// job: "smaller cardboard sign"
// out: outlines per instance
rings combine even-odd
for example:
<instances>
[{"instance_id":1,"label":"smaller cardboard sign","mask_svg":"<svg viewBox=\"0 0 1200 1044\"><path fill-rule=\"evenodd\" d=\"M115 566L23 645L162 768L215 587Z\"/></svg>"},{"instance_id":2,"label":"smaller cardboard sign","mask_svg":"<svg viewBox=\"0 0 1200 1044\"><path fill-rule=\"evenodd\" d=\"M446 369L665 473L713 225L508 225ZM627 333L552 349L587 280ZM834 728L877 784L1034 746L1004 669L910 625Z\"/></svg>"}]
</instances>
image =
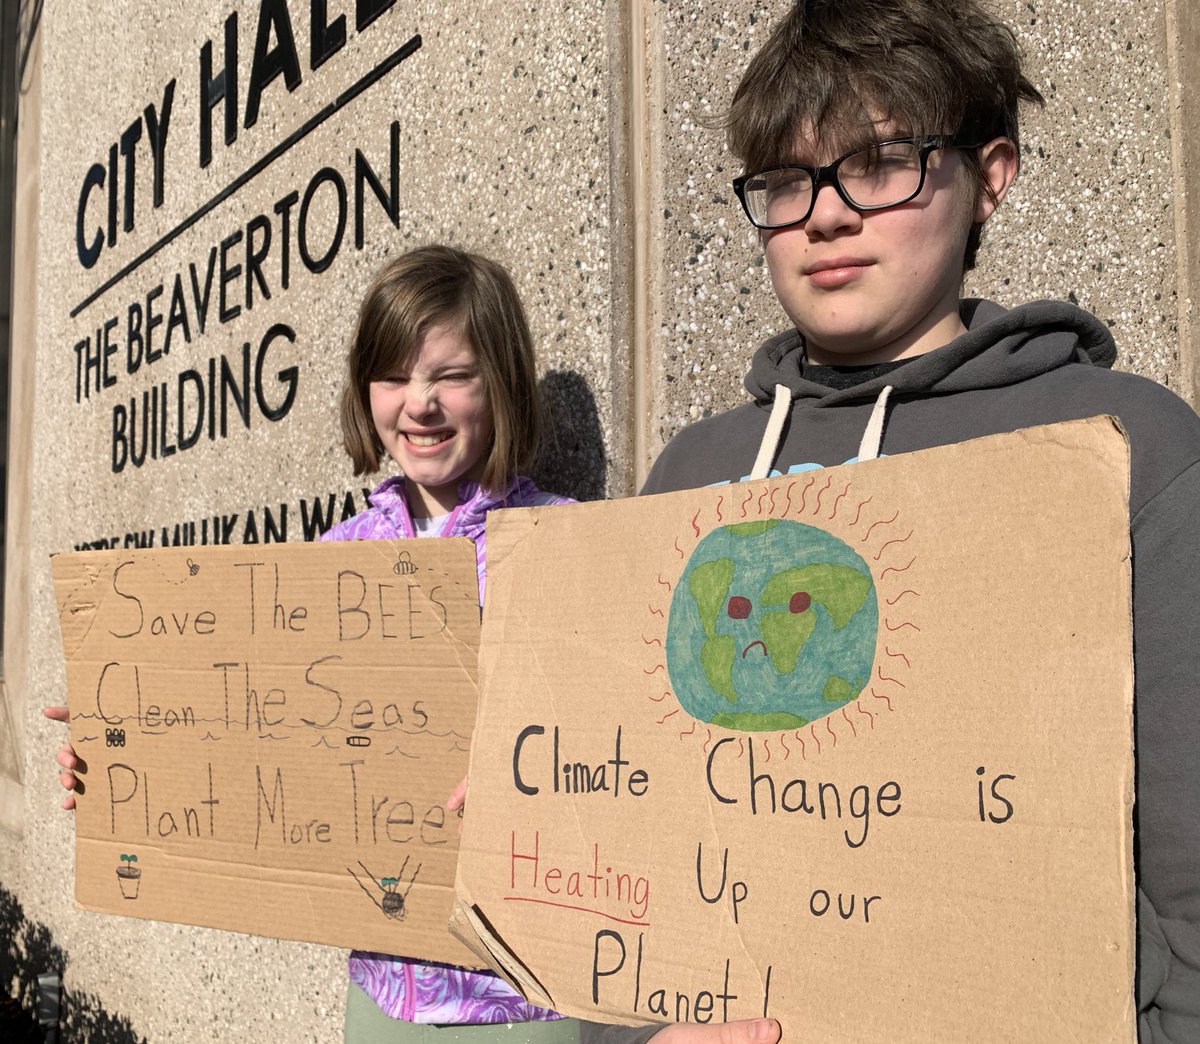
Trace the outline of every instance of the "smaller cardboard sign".
<instances>
[{"instance_id":1,"label":"smaller cardboard sign","mask_svg":"<svg viewBox=\"0 0 1200 1044\"><path fill-rule=\"evenodd\" d=\"M786 1038L877 1044L951 1042L1133 1041L1132 674L1127 442L1110 417L1093 419L761 481L533 513L498 512L489 519L489 584L480 663L482 693L465 826L454 928L541 1004L600 1022L716 1022L770 1015L781 1019Z\"/></svg>"},{"instance_id":2,"label":"smaller cardboard sign","mask_svg":"<svg viewBox=\"0 0 1200 1044\"><path fill-rule=\"evenodd\" d=\"M474 546L465 538L92 552L57 555L52 562L66 660L72 743L85 764L77 799L76 899L86 909L468 964L477 962L446 932L458 846L458 816L446 811L444 801L465 772L475 712L479 613Z\"/></svg>"}]
</instances>

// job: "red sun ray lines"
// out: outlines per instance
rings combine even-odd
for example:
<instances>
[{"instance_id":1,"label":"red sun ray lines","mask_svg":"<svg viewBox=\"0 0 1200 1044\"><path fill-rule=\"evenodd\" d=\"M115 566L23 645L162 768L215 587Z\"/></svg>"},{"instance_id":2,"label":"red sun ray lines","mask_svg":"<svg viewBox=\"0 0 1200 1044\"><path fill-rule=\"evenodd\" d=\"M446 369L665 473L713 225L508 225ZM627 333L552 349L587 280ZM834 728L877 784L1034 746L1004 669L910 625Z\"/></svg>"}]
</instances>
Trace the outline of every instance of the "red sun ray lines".
<instances>
[{"instance_id":1,"label":"red sun ray lines","mask_svg":"<svg viewBox=\"0 0 1200 1044\"><path fill-rule=\"evenodd\" d=\"M913 565L916 560L916 555L909 562L908 564L902 567L890 566L881 571L879 578L880 580L890 572L902 573L908 570Z\"/></svg>"},{"instance_id":2,"label":"red sun ray lines","mask_svg":"<svg viewBox=\"0 0 1200 1044\"><path fill-rule=\"evenodd\" d=\"M885 647L884 651L888 656L904 660L906 666L911 669L911 664L907 656L902 653L896 653Z\"/></svg>"},{"instance_id":3,"label":"red sun ray lines","mask_svg":"<svg viewBox=\"0 0 1200 1044\"><path fill-rule=\"evenodd\" d=\"M825 492L827 492L832 485L833 481L831 476L827 481L825 485L817 494L813 512L814 516L819 515L821 508L821 499Z\"/></svg>"},{"instance_id":4,"label":"red sun ray lines","mask_svg":"<svg viewBox=\"0 0 1200 1044\"><path fill-rule=\"evenodd\" d=\"M680 713L680 708L676 708L665 715L661 718L657 720L657 724L662 725L669 718L676 714Z\"/></svg>"},{"instance_id":5,"label":"red sun ray lines","mask_svg":"<svg viewBox=\"0 0 1200 1044\"><path fill-rule=\"evenodd\" d=\"M747 506L753 498L753 493L751 490L747 490L746 496L740 505L741 509L741 518L747 518Z\"/></svg>"},{"instance_id":6,"label":"red sun ray lines","mask_svg":"<svg viewBox=\"0 0 1200 1044\"><path fill-rule=\"evenodd\" d=\"M651 614L656 615L660 617L665 619L665 613L661 609L651 605L647 607Z\"/></svg>"},{"instance_id":7,"label":"red sun ray lines","mask_svg":"<svg viewBox=\"0 0 1200 1044\"><path fill-rule=\"evenodd\" d=\"M825 719L826 729L828 733L834 741L833 746L836 747L837 743L837 735L833 732L831 724L831 718L827 716Z\"/></svg>"},{"instance_id":8,"label":"red sun ray lines","mask_svg":"<svg viewBox=\"0 0 1200 1044\"><path fill-rule=\"evenodd\" d=\"M660 664L655 665L652 669L647 670L643 668L643 673L647 675L652 675L660 671L666 671L665 664Z\"/></svg>"},{"instance_id":9,"label":"red sun ray lines","mask_svg":"<svg viewBox=\"0 0 1200 1044\"><path fill-rule=\"evenodd\" d=\"M918 592L910 588L896 595L894 598L886 600L887 605L892 606L898 602L903 597L907 595L919 596Z\"/></svg>"},{"instance_id":10,"label":"red sun ray lines","mask_svg":"<svg viewBox=\"0 0 1200 1044\"><path fill-rule=\"evenodd\" d=\"M805 509L807 492L816 483L816 476L810 478L802 491L800 506L797 512L799 514L803 514Z\"/></svg>"},{"instance_id":11,"label":"red sun ray lines","mask_svg":"<svg viewBox=\"0 0 1200 1044\"><path fill-rule=\"evenodd\" d=\"M842 716L850 726L854 737L857 738L857 729L854 725L848 714L848 707L844 705L842 708Z\"/></svg>"},{"instance_id":12,"label":"red sun ray lines","mask_svg":"<svg viewBox=\"0 0 1200 1044\"><path fill-rule=\"evenodd\" d=\"M857 526L861 517L862 509L874 499L870 497L859 504L853 521L850 523L851 527Z\"/></svg>"},{"instance_id":13,"label":"red sun ray lines","mask_svg":"<svg viewBox=\"0 0 1200 1044\"><path fill-rule=\"evenodd\" d=\"M780 732L780 744L784 750L784 759L788 760L790 756L790 749L787 745L786 740L786 733Z\"/></svg>"},{"instance_id":14,"label":"red sun ray lines","mask_svg":"<svg viewBox=\"0 0 1200 1044\"><path fill-rule=\"evenodd\" d=\"M841 501L848 493L852 485L848 482L845 488L835 499L832 506L832 510L830 516L829 515L830 520L836 518L839 505Z\"/></svg>"},{"instance_id":15,"label":"red sun ray lines","mask_svg":"<svg viewBox=\"0 0 1200 1044\"><path fill-rule=\"evenodd\" d=\"M682 560L686 557L685 553L681 547L680 549L678 538L676 538L674 542L674 547L677 552Z\"/></svg>"},{"instance_id":16,"label":"red sun ray lines","mask_svg":"<svg viewBox=\"0 0 1200 1044\"><path fill-rule=\"evenodd\" d=\"M693 735L696 731L698 723L694 718L693 720L692 727L685 731L681 731L679 735L681 740L682 739L687 736Z\"/></svg>"},{"instance_id":17,"label":"red sun ray lines","mask_svg":"<svg viewBox=\"0 0 1200 1044\"><path fill-rule=\"evenodd\" d=\"M791 498L792 491L796 484L793 480L788 486L786 491L787 499L787 506L784 512L785 515L790 514L792 509L792 496Z\"/></svg>"},{"instance_id":18,"label":"red sun ray lines","mask_svg":"<svg viewBox=\"0 0 1200 1044\"><path fill-rule=\"evenodd\" d=\"M796 730L794 734L800 744L801 750L801 755L803 760L807 760L806 747L800 730Z\"/></svg>"},{"instance_id":19,"label":"red sun ray lines","mask_svg":"<svg viewBox=\"0 0 1200 1044\"><path fill-rule=\"evenodd\" d=\"M821 753L821 744L819 739L816 734L816 725L814 722L809 729L810 736L817 745L817 753Z\"/></svg>"},{"instance_id":20,"label":"red sun ray lines","mask_svg":"<svg viewBox=\"0 0 1200 1044\"><path fill-rule=\"evenodd\" d=\"M738 755L739 759L743 757L745 752L744 743L743 739L739 737L738 742L739 751Z\"/></svg>"},{"instance_id":21,"label":"red sun ray lines","mask_svg":"<svg viewBox=\"0 0 1200 1044\"><path fill-rule=\"evenodd\" d=\"M766 755L765 762L769 763L771 759L771 754L769 746L769 739L764 736L763 743L764 748Z\"/></svg>"},{"instance_id":22,"label":"red sun ray lines","mask_svg":"<svg viewBox=\"0 0 1200 1044\"><path fill-rule=\"evenodd\" d=\"M863 707L860 698L856 702L856 709L867 718L873 731L875 726L874 723L875 715L874 715Z\"/></svg>"},{"instance_id":23,"label":"red sun ray lines","mask_svg":"<svg viewBox=\"0 0 1200 1044\"><path fill-rule=\"evenodd\" d=\"M894 709L889 696L877 693L872 687L870 691L873 698L886 702L889 712L894 711Z\"/></svg>"},{"instance_id":24,"label":"red sun ray lines","mask_svg":"<svg viewBox=\"0 0 1200 1044\"><path fill-rule=\"evenodd\" d=\"M769 505L768 514L773 516L777 510L776 505L776 501L775 499L777 490L772 486L769 491Z\"/></svg>"},{"instance_id":25,"label":"red sun ray lines","mask_svg":"<svg viewBox=\"0 0 1200 1044\"><path fill-rule=\"evenodd\" d=\"M657 578L657 582L662 586L666 587L669 592L673 590L672 586L670 582L666 580L659 574Z\"/></svg>"},{"instance_id":26,"label":"red sun ray lines","mask_svg":"<svg viewBox=\"0 0 1200 1044\"><path fill-rule=\"evenodd\" d=\"M724 497L722 494L718 499L716 506L716 514L719 522L723 522L723 515L721 509L723 503Z\"/></svg>"},{"instance_id":27,"label":"red sun ray lines","mask_svg":"<svg viewBox=\"0 0 1200 1044\"><path fill-rule=\"evenodd\" d=\"M764 487L764 488L758 498L758 511L760 515L767 513L764 509L764 504L769 492L769 488Z\"/></svg>"},{"instance_id":28,"label":"red sun ray lines","mask_svg":"<svg viewBox=\"0 0 1200 1044\"><path fill-rule=\"evenodd\" d=\"M882 520L878 520L870 526L863 537L861 542L865 543L869 539L871 534L876 527L882 525L888 525L895 522L899 515L898 509L891 519Z\"/></svg>"},{"instance_id":29,"label":"red sun ray lines","mask_svg":"<svg viewBox=\"0 0 1200 1044\"><path fill-rule=\"evenodd\" d=\"M891 632L895 632L906 628L910 628L917 631L919 634L921 629L915 624L910 621L905 621L894 626L885 618L884 623L885 627Z\"/></svg>"},{"instance_id":30,"label":"red sun ray lines","mask_svg":"<svg viewBox=\"0 0 1200 1044\"><path fill-rule=\"evenodd\" d=\"M697 520L702 509L698 509L691 521L691 525L696 536L700 537L700 530L697 523Z\"/></svg>"},{"instance_id":31,"label":"red sun ray lines","mask_svg":"<svg viewBox=\"0 0 1200 1044\"><path fill-rule=\"evenodd\" d=\"M884 676L882 672L882 667L881 665L877 667L877 673L878 677L881 682L888 682L896 684L902 688L908 687L902 682L895 678Z\"/></svg>"},{"instance_id":32,"label":"red sun ray lines","mask_svg":"<svg viewBox=\"0 0 1200 1044\"><path fill-rule=\"evenodd\" d=\"M648 699L656 703L661 703L669 695L670 695L669 691L665 691L657 696L648 696Z\"/></svg>"},{"instance_id":33,"label":"red sun ray lines","mask_svg":"<svg viewBox=\"0 0 1200 1044\"><path fill-rule=\"evenodd\" d=\"M663 648L663 641L659 638L656 637L648 640L645 635L641 635L642 639L645 645L649 646L656 645Z\"/></svg>"},{"instance_id":34,"label":"red sun ray lines","mask_svg":"<svg viewBox=\"0 0 1200 1044\"><path fill-rule=\"evenodd\" d=\"M895 538L884 543L874 557L874 561L878 562L888 547L894 544L903 544L913 536L913 530L911 530L904 538Z\"/></svg>"},{"instance_id":35,"label":"red sun ray lines","mask_svg":"<svg viewBox=\"0 0 1200 1044\"><path fill-rule=\"evenodd\" d=\"M712 739L712 729L706 729L706 734L707 732L705 743L703 744L702 751L707 752Z\"/></svg>"}]
</instances>

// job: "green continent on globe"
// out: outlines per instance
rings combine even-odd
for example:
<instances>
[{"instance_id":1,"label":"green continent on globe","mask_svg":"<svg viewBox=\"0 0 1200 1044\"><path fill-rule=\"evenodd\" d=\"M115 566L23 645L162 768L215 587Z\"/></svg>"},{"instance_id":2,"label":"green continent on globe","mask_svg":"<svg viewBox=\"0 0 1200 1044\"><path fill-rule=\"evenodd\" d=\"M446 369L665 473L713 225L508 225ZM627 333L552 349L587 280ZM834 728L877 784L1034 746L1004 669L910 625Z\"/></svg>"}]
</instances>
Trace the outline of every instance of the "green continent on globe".
<instances>
[{"instance_id":1,"label":"green continent on globe","mask_svg":"<svg viewBox=\"0 0 1200 1044\"><path fill-rule=\"evenodd\" d=\"M878 608L869 568L849 545L817 527L787 520L770 519L720 527L706 535L694 550L672 599L666 644L668 673L682 707L699 720L742 731L795 729L824 716L858 696L871 673L878 623Z\"/></svg>"}]
</instances>

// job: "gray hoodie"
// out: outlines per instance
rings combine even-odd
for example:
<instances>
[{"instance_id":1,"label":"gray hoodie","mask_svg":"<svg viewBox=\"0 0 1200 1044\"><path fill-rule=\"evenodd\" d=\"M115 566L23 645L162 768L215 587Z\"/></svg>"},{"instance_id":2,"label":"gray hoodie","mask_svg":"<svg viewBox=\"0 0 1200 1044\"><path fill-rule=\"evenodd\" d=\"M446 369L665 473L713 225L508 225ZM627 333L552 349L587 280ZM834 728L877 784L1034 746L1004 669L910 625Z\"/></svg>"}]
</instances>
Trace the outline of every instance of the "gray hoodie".
<instances>
[{"instance_id":1,"label":"gray hoodie","mask_svg":"<svg viewBox=\"0 0 1200 1044\"><path fill-rule=\"evenodd\" d=\"M1130 529L1134 555L1134 608L1136 757L1135 851L1138 889L1139 1040L1156 1044L1200 1041L1200 467L1200 418L1175 394L1147 379L1110 370L1117 352L1107 327L1090 314L1063 302L1040 301L1009 311L987 301L963 301L962 317L969 330L951 343L857 387L836 391L803 377L803 338L795 330L773 337L757 351L745 383L755 401L688 427L672 440L656 461L642 493L671 491L748 477L761 442L763 461L776 475L805 464L830 466L882 452L891 455L1059 421L1110 413L1119 418L1129 437L1131 453ZM646 1038L646 1031L618 1038L609 1029L605 1040ZM775 399L775 433L764 437ZM1087 540L1083 533L1062 535L1064 540Z\"/></svg>"}]
</instances>

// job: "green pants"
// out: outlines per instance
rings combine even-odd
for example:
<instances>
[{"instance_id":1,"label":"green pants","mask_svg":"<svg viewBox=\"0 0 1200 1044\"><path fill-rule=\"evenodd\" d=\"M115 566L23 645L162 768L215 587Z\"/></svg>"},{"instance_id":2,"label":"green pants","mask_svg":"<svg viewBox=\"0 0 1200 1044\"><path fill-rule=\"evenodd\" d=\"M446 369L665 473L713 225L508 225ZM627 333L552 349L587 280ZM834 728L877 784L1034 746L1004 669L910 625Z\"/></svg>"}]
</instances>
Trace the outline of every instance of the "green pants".
<instances>
[{"instance_id":1,"label":"green pants","mask_svg":"<svg viewBox=\"0 0 1200 1044\"><path fill-rule=\"evenodd\" d=\"M350 982L347 994L344 1039L345 1044L498 1044L579 1044L579 1022L574 1019L480 1025L433 1025L412 1023L389 1017L378 1006L356 983Z\"/></svg>"}]
</instances>

